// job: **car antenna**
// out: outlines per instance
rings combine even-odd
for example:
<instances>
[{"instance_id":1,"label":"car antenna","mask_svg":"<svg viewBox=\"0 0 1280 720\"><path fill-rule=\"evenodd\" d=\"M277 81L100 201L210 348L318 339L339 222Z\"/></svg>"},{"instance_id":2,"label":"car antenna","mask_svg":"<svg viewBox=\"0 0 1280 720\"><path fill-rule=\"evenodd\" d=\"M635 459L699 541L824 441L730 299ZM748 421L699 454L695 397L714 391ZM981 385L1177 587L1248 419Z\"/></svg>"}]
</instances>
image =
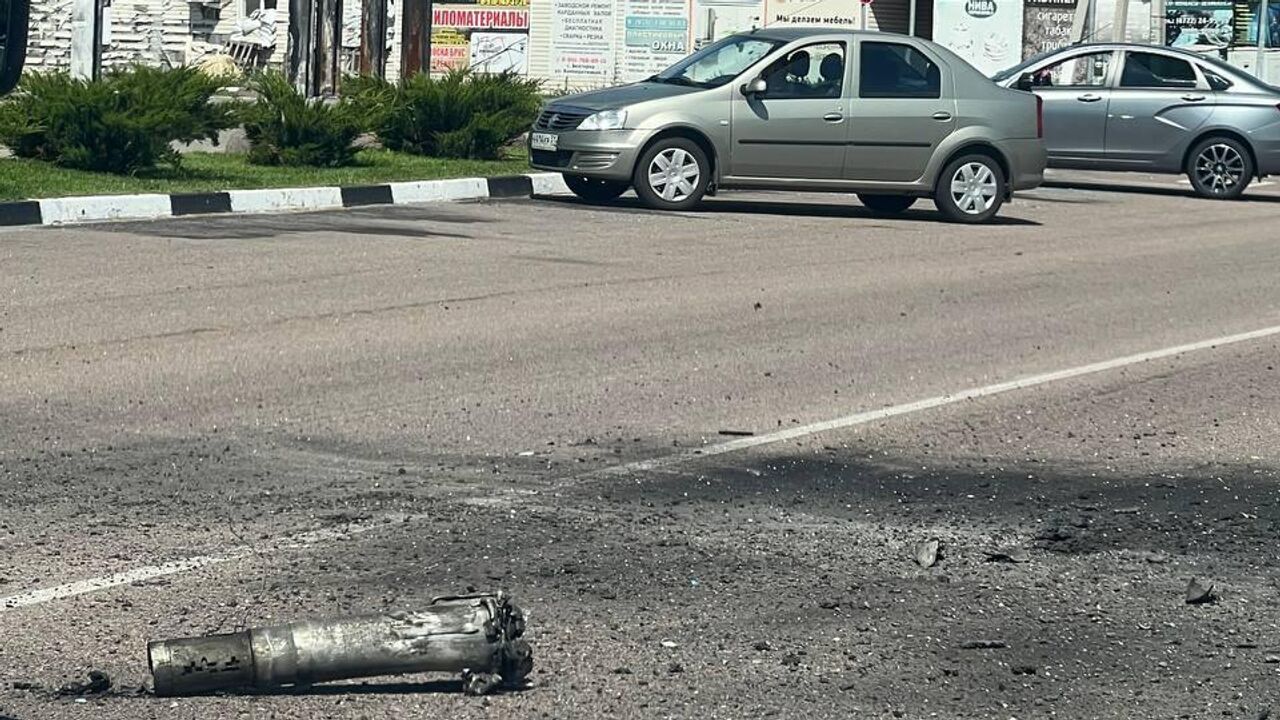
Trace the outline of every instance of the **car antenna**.
<instances>
[{"instance_id":1,"label":"car antenna","mask_svg":"<svg viewBox=\"0 0 1280 720\"><path fill-rule=\"evenodd\" d=\"M1096 35L1106 29L1110 28L1113 24L1109 23L1097 28L1086 35L1083 35L1080 40L1076 41L1071 45L1082 45L1093 39Z\"/></svg>"}]
</instances>

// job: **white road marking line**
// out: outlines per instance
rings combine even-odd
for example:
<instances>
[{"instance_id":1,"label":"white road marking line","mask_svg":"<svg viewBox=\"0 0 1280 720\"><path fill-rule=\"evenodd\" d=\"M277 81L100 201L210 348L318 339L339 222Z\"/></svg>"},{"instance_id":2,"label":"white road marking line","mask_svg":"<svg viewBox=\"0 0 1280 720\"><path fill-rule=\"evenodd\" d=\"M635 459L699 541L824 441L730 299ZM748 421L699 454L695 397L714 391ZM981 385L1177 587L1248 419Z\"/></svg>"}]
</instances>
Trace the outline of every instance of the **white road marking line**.
<instances>
[{"instance_id":1,"label":"white road marking line","mask_svg":"<svg viewBox=\"0 0 1280 720\"><path fill-rule=\"evenodd\" d=\"M197 556L155 565L145 566L122 572L29 591L0 599L0 613L16 608L35 605L119 586L126 585L251 557L256 553L250 549L242 549L218 555ZM395 523L424 518L428 515L401 515L381 516L366 523L320 529L283 537L261 551L269 552L277 548L295 548L350 538Z\"/></svg>"},{"instance_id":2,"label":"white road marking line","mask_svg":"<svg viewBox=\"0 0 1280 720\"><path fill-rule=\"evenodd\" d=\"M1161 359L1280 335L1280 325L1255 330L1064 369L873 410L757 436L746 437L697 449L688 450L662 457L619 465L574 476L568 483L599 477L610 477L663 469L700 458L712 457L835 430L839 430L966 401L1095 374ZM31 591L0 599L0 613L15 608L29 606L245 558L254 554L247 549L226 554L195 557ZM285 538L277 544L282 547L296 547L349 538L397 522L411 521L427 515L384 516L363 524L317 530ZM503 505L502 499L476 500L473 504Z\"/></svg>"},{"instance_id":3,"label":"white road marking line","mask_svg":"<svg viewBox=\"0 0 1280 720\"><path fill-rule=\"evenodd\" d=\"M1280 326L1272 326L1253 331L1141 353L970 389L917 401L854 414L822 422L809 424L761 435L748 437L648 460L639 461L602 469L590 474L604 476L616 476L661 469L699 458L716 456L835 430L839 430L966 401L1094 374L1169 357L1280 335Z\"/></svg>"}]
</instances>

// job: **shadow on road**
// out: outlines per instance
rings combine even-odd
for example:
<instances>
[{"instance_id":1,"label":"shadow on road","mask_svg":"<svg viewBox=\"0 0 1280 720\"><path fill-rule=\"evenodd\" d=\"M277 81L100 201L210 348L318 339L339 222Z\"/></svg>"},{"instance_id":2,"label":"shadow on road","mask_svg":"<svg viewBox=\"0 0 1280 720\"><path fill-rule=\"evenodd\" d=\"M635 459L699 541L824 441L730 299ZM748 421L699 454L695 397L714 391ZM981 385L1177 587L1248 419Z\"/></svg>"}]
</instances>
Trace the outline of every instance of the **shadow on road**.
<instances>
[{"instance_id":1,"label":"shadow on road","mask_svg":"<svg viewBox=\"0 0 1280 720\"><path fill-rule=\"evenodd\" d=\"M918 206L899 215L880 215L872 213L860 205L850 204L799 202L781 202L769 200L735 200L718 197L705 200L689 213L714 213L844 219L858 219L888 222L927 222L943 224L950 224L940 213ZM576 198L539 196L538 200L573 206L589 207L595 209L667 215L667 211L653 210L643 206L637 199L626 197L605 205L592 204ZM1039 222L1022 218L998 216L987 224L993 225L1020 226L1041 226Z\"/></svg>"},{"instance_id":2,"label":"shadow on road","mask_svg":"<svg viewBox=\"0 0 1280 720\"><path fill-rule=\"evenodd\" d=\"M836 521L874 517L880 522L902 525L943 523L956 527L1001 527L1017 534L1047 533L1040 547L1073 555L1112 551L1218 554L1225 562L1233 553L1266 545L1280 530L1280 469L1268 465L1127 471L1055 461L1016 463L978 458L944 464L926 454L883 461L868 461L868 453L839 450L815 458L812 454L778 454L747 463L697 468L696 482L688 476L660 477L632 486L597 490L606 498L690 507L787 508ZM1280 563L1270 557L1256 561L1275 568ZM1174 438L1152 437L1150 443L1170 441Z\"/></svg>"},{"instance_id":3,"label":"shadow on road","mask_svg":"<svg viewBox=\"0 0 1280 720\"><path fill-rule=\"evenodd\" d=\"M1065 181L1047 180L1040 187L1044 188L1067 189L1142 195L1152 195L1210 200L1197 196L1190 188L1126 185L1086 181ZM1280 203L1280 195L1268 195L1246 192L1244 196L1235 202L1255 202Z\"/></svg>"},{"instance_id":4,"label":"shadow on road","mask_svg":"<svg viewBox=\"0 0 1280 720\"><path fill-rule=\"evenodd\" d=\"M412 695L439 694L463 696L463 681L456 679L436 679L419 682L380 682L334 683L305 686L255 690L247 690L231 694L248 696L347 696ZM529 685L511 688L503 688L494 693L498 695L520 694L529 690Z\"/></svg>"}]
</instances>

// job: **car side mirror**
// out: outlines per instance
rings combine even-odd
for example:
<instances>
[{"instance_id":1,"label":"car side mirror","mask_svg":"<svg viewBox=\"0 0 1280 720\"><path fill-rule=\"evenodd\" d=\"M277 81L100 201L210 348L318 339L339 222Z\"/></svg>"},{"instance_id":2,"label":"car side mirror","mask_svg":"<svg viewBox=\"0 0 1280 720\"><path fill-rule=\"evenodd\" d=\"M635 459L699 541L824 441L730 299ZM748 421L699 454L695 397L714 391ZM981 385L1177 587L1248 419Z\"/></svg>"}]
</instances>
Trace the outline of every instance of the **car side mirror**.
<instances>
[{"instance_id":1,"label":"car side mirror","mask_svg":"<svg viewBox=\"0 0 1280 720\"><path fill-rule=\"evenodd\" d=\"M764 94L767 90L767 82L762 78L757 78L741 86L741 90L742 94L749 97L755 95Z\"/></svg>"},{"instance_id":2,"label":"car side mirror","mask_svg":"<svg viewBox=\"0 0 1280 720\"><path fill-rule=\"evenodd\" d=\"M1034 77L1032 73L1022 73L1019 77L1015 85L1016 89L1026 91L1032 91L1035 85Z\"/></svg>"}]
</instances>

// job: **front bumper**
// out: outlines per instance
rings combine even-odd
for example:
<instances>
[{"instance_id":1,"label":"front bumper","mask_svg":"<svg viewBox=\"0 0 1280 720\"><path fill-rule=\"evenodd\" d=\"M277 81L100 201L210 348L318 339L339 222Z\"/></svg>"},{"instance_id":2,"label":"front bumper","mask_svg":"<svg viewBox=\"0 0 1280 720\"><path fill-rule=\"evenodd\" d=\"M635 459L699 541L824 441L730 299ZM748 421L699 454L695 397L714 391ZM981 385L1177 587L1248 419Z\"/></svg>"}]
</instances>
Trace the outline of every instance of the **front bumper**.
<instances>
[{"instance_id":1,"label":"front bumper","mask_svg":"<svg viewBox=\"0 0 1280 720\"><path fill-rule=\"evenodd\" d=\"M557 150L549 151L529 149L530 164L534 169L578 175L605 180L629 182L639 153L647 136L647 132L636 130L583 131L574 130L555 133L558 137Z\"/></svg>"},{"instance_id":2,"label":"front bumper","mask_svg":"<svg viewBox=\"0 0 1280 720\"><path fill-rule=\"evenodd\" d=\"M1010 177L1008 181L1011 191L1018 191L1034 189L1042 184L1047 163L1047 155L1043 142L1038 139L1005 140L1001 145L1010 166Z\"/></svg>"}]
</instances>

